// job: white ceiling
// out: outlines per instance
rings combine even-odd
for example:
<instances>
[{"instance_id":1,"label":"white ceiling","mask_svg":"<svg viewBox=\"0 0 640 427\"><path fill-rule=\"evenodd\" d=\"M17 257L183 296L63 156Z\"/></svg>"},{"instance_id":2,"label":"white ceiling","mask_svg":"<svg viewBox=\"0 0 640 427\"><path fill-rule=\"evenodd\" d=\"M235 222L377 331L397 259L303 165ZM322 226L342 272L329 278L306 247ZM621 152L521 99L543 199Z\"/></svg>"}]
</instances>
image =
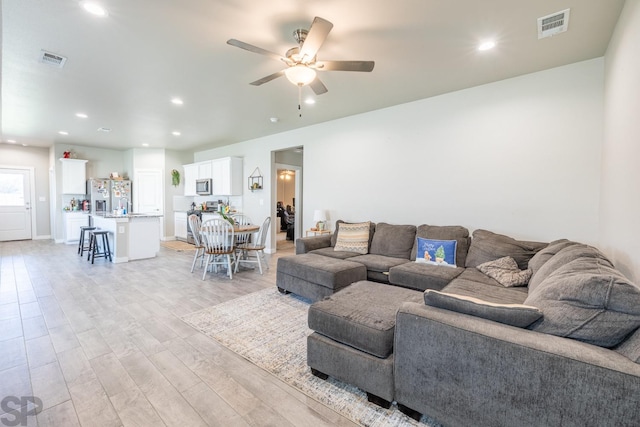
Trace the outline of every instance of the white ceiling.
<instances>
[{"instance_id":1,"label":"white ceiling","mask_svg":"<svg viewBox=\"0 0 640 427\"><path fill-rule=\"evenodd\" d=\"M624 0L397 0L271 0L97 0L108 9L109 16L101 19L86 13L75 0L3 0L2 5L2 139L32 146L68 144L124 149L148 144L152 147L179 149L211 148L314 124L588 59L603 56ZM333 22L334 27L318 54L318 60L375 60L375 69L370 73L332 71L319 73L329 92L317 97L317 104L303 107L301 119L298 115L298 89L283 77L255 88L248 83L284 68L278 61L225 44L231 37L282 55L296 44L291 33L298 28L308 28L316 15ZM538 41L536 18L571 7L569 32ZM66 65L61 69L37 62L42 49L67 57ZM491 38L497 41L496 49L486 52L477 51L478 42ZM170 101L176 95L184 100L184 106L174 106ZM315 96L307 86L302 92L304 98ZM86 120L75 117L77 111L89 114ZM97 132L99 127L112 128L111 133ZM173 136L171 131L181 131L181 136ZM69 132L66 137L57 133L62 130Z\"/></svg>"}]
</instances>

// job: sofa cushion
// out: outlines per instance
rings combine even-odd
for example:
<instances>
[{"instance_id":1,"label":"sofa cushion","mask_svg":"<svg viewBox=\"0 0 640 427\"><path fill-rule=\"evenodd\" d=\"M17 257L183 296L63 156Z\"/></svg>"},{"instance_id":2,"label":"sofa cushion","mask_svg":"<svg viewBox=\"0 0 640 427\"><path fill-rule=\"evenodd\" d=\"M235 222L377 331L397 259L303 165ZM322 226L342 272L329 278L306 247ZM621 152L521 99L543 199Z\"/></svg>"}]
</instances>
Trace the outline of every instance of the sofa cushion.
<instances>
[{"instance_id":1,"label":"sofa cushion","mask_svg":"<svg viewBox=\"0 0 640 427\"><path fill-rule=\"evenodd\" d=\"M425 263L439 266L456 267L456 254L457 240L439 240L416 237L417 247L415 262L421 263Z\"/></svg>"},{"instance_id":2,"label":"sofa cushion","mask_svg":"<svg viewBox=\"0 0 640 427\"><path fill-rule=\"evenodd\" d=\"M433 290L426 290L424 294L424 300L426 305L445 309L486 319L513 326L524 328L542 317L542 312L535 307L519 304L501 304L493 303L472 297L441 292Z\"/></svg>"},{"instance_id":3,"label":"sofa cushion","mask_svg":"<svg viewBox=\"0 0 640 427\"><path fill-rule=\"evenodd\" d=\"M483 273L492 278L505 287L526 286L531 276L531 269L520 270L515 260L511 257L507 256L493 261L489 261L478 266L476 268Z\"/></svg>"},{"instance_id":4,"label":"sofa cushion","mask_svg":"<svg viewBox=\"0 0 640 427\"><path fill-rule=\"evenodd\" d=\"M403 288L367 281L359 281L320 301L314 303L310 306L308 316L308 324L309 328L336 341L381 358L386 358L392 353L396 315L398 309L405 301L421 302L423 298L423 293Z\"/></svg>"},{"instance_id":5,"label":"sofa cushion","mask_svg":"<svg viewBox=\"0 0 640 427\"><path fill-rule=\"evenodd\" d=\"M385 273L389 271L393 267L404 264L409 262L409 259L397 258L388 256L372 254L368 254L364 255L360 255L349 259L351 261L361 263L365 265L368 271L372 271L376 272Z\"/></svg>"},{"instance_id":6,"label":"sofa cushion","mask_svg":"<svg viewBox=\"0 0 640 427\"><path fill-rule=\"evenodd\" d=\"M382 255L391 257L409 259L413 248L416 231L415 225L393 225L385 223L377 223L369 253L373 254Z\"/></svg>"},{"instance_id":7,"label":"sofa cushion","mask_svg":"<svg viewBox=\"0 0 640 427\"><path fill-rule=\"evenodd\" d=\"M465 263L471 239L467 228L460 226L435 226L423 224L417 227L416 233L416 237L431 239L448 240L457 240L456 251L456 266L463 267ZM416 260L417 248L417 240L416 240L412 249L410 260L414 261Z\"/></svg>"},{"instance_id":8,"label":"sofa cushion","mask_svg":"<svg viewBox=\"0 0 640 427\"><path fill-rule=\"evenodd\" d=\"M335 251L339 251L354 252L360 254L364 254L368 253L369 247L368 243L369 239L370 222L349 224L345 223L337 224L338 228L335 234L337 235L336 242L334 248Z\"/></svg>"},{"instance_id":9,"label":"sofa cushion","mask_svg":"<svg viewBox=\"0 0 640 427\"><path fill-rule=\"evenodd\" d=\"M633 333L614 350L623 355L636 363L640 364L640 328Z\"/></svg>"},{"instance_id":10,"label":"sofa cushion","mask_svg":"<svg viewBox=\"0 0 640 427\"><path fill-rule=\"evenodd\" d=\"M544 314L544 318L530 326L531 330L575 339L603 347L612 347L620 343L627 335L640 326L640 289L612 267L609 262L600 258L589 258L585 257L576 259L557 269L538 285L525 300L525 304L538 307Z\"/></svg>"},{"instance_id":11,"label":"sofa cushion","mask_svg":"<svg viewBox=\"0 0 640 427\"><path fill-rule=\"evenodd\" d=\"M343 251L337 251L332 247L324 247L326 248L315 249L308 252L308 253L313 254L326 256L331 258L340 259L347 259L359 256L359 254L355 252Z\"/></svg>"},{"instance_id":12,"label":"sofa cushion","mask_svg":"<svg viewBox=\"0 0 640 427\"><path fill-rule=\"evenodd\" d=\"M553 256L559 251L565 247L575 244L577 242L573 242L566 239L558 239L560 240L553 241L536 253L529 261L528 266L532 271L533 275Z\"/></svg>"},{"instance_id":13,"label":"sofa cushion","mask_svg":"<svg viewBox=\"0 0 640 427\"><path fill-rule=\"evenodd\" d=\"M370 223L369 240L369 249L374 235L376 224L372 222L368 222ZM337 238L337 232L334 232L331 236L331 244L330 244L333 248L336 244ZM337 220L336 223L334 230L338 230L341 223L353 224L353 223L342 221L344 220Z\"/></svg>"},{"instance_id":14,"label":"sofa cushion","mask_svg":"<svg viewBox=\"0 0 640 427\"><path fill-rule=\"evenodd\" d=\"M401 265L393 267L389 270L389 282L392 284L422 291L429 289L440 290L450 283L453 279L459 276L465 269L461 267L451 268L443 268L429 264L408 262Z\"/></svg>"},{"instance_id":15,"label":"sofa cushion","mask_svg":"<svg viewBox=\"0 0 640 427\"><path fill-rule=\"evenodd\" d=\"M523 304L527 297L527 287L513 287L507 288L498 283L495 279L491 278L474 268L468 268L444 288L441 290L444 292L474 297L491 302L503 304Z\"/></svg>"},{"instance_id":16,"label":"sofa cushion","mask_svg":"<svg viewBox=\"0 0 640 427\"><path fill-rule=\"evenodd\" d=\"M549 258L546 262L542 264L532 276L529 282L529 292L533 291L551 274L558 269L564 266L570 262L576 259L585 257L590 258L597 258L603 261L604 264L612 266L609 260L596 248L583 244L575 242L563 242L544 249L547 252L552 252L557 249L557 253ZM534 259L534 267L538 264Z\"/></svg>"},{"instance_id":17,"label":"sofa cushion","mask_svg":"<svg viewBox=\"0 0 640 427\"><path fill-rule=\"evenodd\" d=\"M510 256L515 259L520 269L527 269L529 260L535 255L535 253L547 245L546 243L523 241L517 240L505 235L498 234L485 230L478 229L474 231L466 261L465 267L476 267L483 263L507 256Z\"/></svg>"}]
</instances>

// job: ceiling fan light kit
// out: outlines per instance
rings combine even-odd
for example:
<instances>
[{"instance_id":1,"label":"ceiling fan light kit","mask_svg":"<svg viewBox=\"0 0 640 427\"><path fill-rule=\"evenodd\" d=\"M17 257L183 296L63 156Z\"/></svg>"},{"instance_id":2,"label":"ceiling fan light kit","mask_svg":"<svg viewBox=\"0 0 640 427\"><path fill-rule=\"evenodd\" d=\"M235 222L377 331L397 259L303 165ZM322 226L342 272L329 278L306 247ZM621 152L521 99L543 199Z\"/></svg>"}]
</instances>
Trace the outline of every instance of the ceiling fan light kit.
<instances>
[{"instance_id":1,"label":"ceiling fan light kit","mask_svg":"<svg viewBox=\"0 0 640 427\"><path fill-rule=\"evenodd\" d=\"M316 77L316 71L313 69L301 64L285 69L285 75L290 82L298 86L304 86L310 84Z\"/></svg>"}]
</instances>

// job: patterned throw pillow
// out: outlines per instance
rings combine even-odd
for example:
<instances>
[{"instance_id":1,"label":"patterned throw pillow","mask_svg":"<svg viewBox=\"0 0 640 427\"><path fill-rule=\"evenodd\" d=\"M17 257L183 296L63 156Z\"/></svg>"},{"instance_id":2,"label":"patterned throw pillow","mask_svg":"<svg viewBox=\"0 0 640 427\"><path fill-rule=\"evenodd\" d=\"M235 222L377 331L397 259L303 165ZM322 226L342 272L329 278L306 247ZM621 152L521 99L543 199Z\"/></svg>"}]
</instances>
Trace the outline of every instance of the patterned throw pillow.
<instances>
[{"instance_id":1,"label":"patterned throw pillow","mask_svg":"<svg viewBox=\"0 0 640 427\"><path fill-rule=\"evenodd\" d=\"M511 257L507 256L502 258L501 258L478 265L476 268L488 276L494 279L504 286L509 287L526 286L532 274L532 269L520 270L516 261Z\"/></svg>"},{"instance_id":2,"label":"patterned throw pillow","mask_svg":"<svg viewBox=\"0 0 640 427\"><path fill-rule=\"evenodd\" d=\"M457 240L441 240L427 239L418 237L417 242L416 263L425 263L452 267L456 267L456 260Z\"/></svg>"},{"instance_id":3,"label":"patterned throw pillow","mask_svg":"<svg viewBox=\"0 0 640 427\"><path fill-rule=\"evenodd\" d=\"M361 223L355 223L351 224L347 223L340 223L338 227L336 243L334 247L334 251L342 251L353 252L361 254L367 254L369 247L369 240L370 222L365 222Z\"/></svg>"}]
</instances>

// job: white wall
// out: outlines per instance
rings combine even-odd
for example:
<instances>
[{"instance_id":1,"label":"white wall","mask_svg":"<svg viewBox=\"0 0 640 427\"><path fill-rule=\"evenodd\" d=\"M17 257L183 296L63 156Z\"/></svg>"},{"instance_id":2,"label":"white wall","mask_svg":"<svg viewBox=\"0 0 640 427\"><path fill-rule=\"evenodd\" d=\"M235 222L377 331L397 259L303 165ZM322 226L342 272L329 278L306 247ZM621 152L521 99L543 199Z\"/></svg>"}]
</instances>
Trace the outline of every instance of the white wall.
<instances>
[{"instance_id":1,"label":"white wall","mask_svg":"<svg viewBox=\"0 0 640 427\"><path fill-rule=\"evenodd\" d=\"M640 111L640 57L637 50L640 45L640 2L636 0L627 0L608 48L605 58L605 123L602 171L602 189L600 227L600 246L612 260L617 267L636 283L640 283L640 200L638 193L640 186L640 169L637 164L640 157L640 123L638 115Z\"/></svg>"},{"instance_id":2,"label":"white wall","mask_svg":"<svg viewBox=\"0 0 640 427\"><path fill-rule=\"evenodd\" d=\"M258 165L265 175L265 192L244 192L244 212L254 218L275 217L269 198L276 204L270 165L271 151L303 145L304 229L311 227L314 209L329 209L330 219L383 221L398 224L464 225L470 229L485 228L515 237L545 241L566 238L597 244L603 121L604 60L600 58L456 92L220 148L194 153L195 161L227 156L244 156L244 178Z\"/></svg>"}]
</instances>

